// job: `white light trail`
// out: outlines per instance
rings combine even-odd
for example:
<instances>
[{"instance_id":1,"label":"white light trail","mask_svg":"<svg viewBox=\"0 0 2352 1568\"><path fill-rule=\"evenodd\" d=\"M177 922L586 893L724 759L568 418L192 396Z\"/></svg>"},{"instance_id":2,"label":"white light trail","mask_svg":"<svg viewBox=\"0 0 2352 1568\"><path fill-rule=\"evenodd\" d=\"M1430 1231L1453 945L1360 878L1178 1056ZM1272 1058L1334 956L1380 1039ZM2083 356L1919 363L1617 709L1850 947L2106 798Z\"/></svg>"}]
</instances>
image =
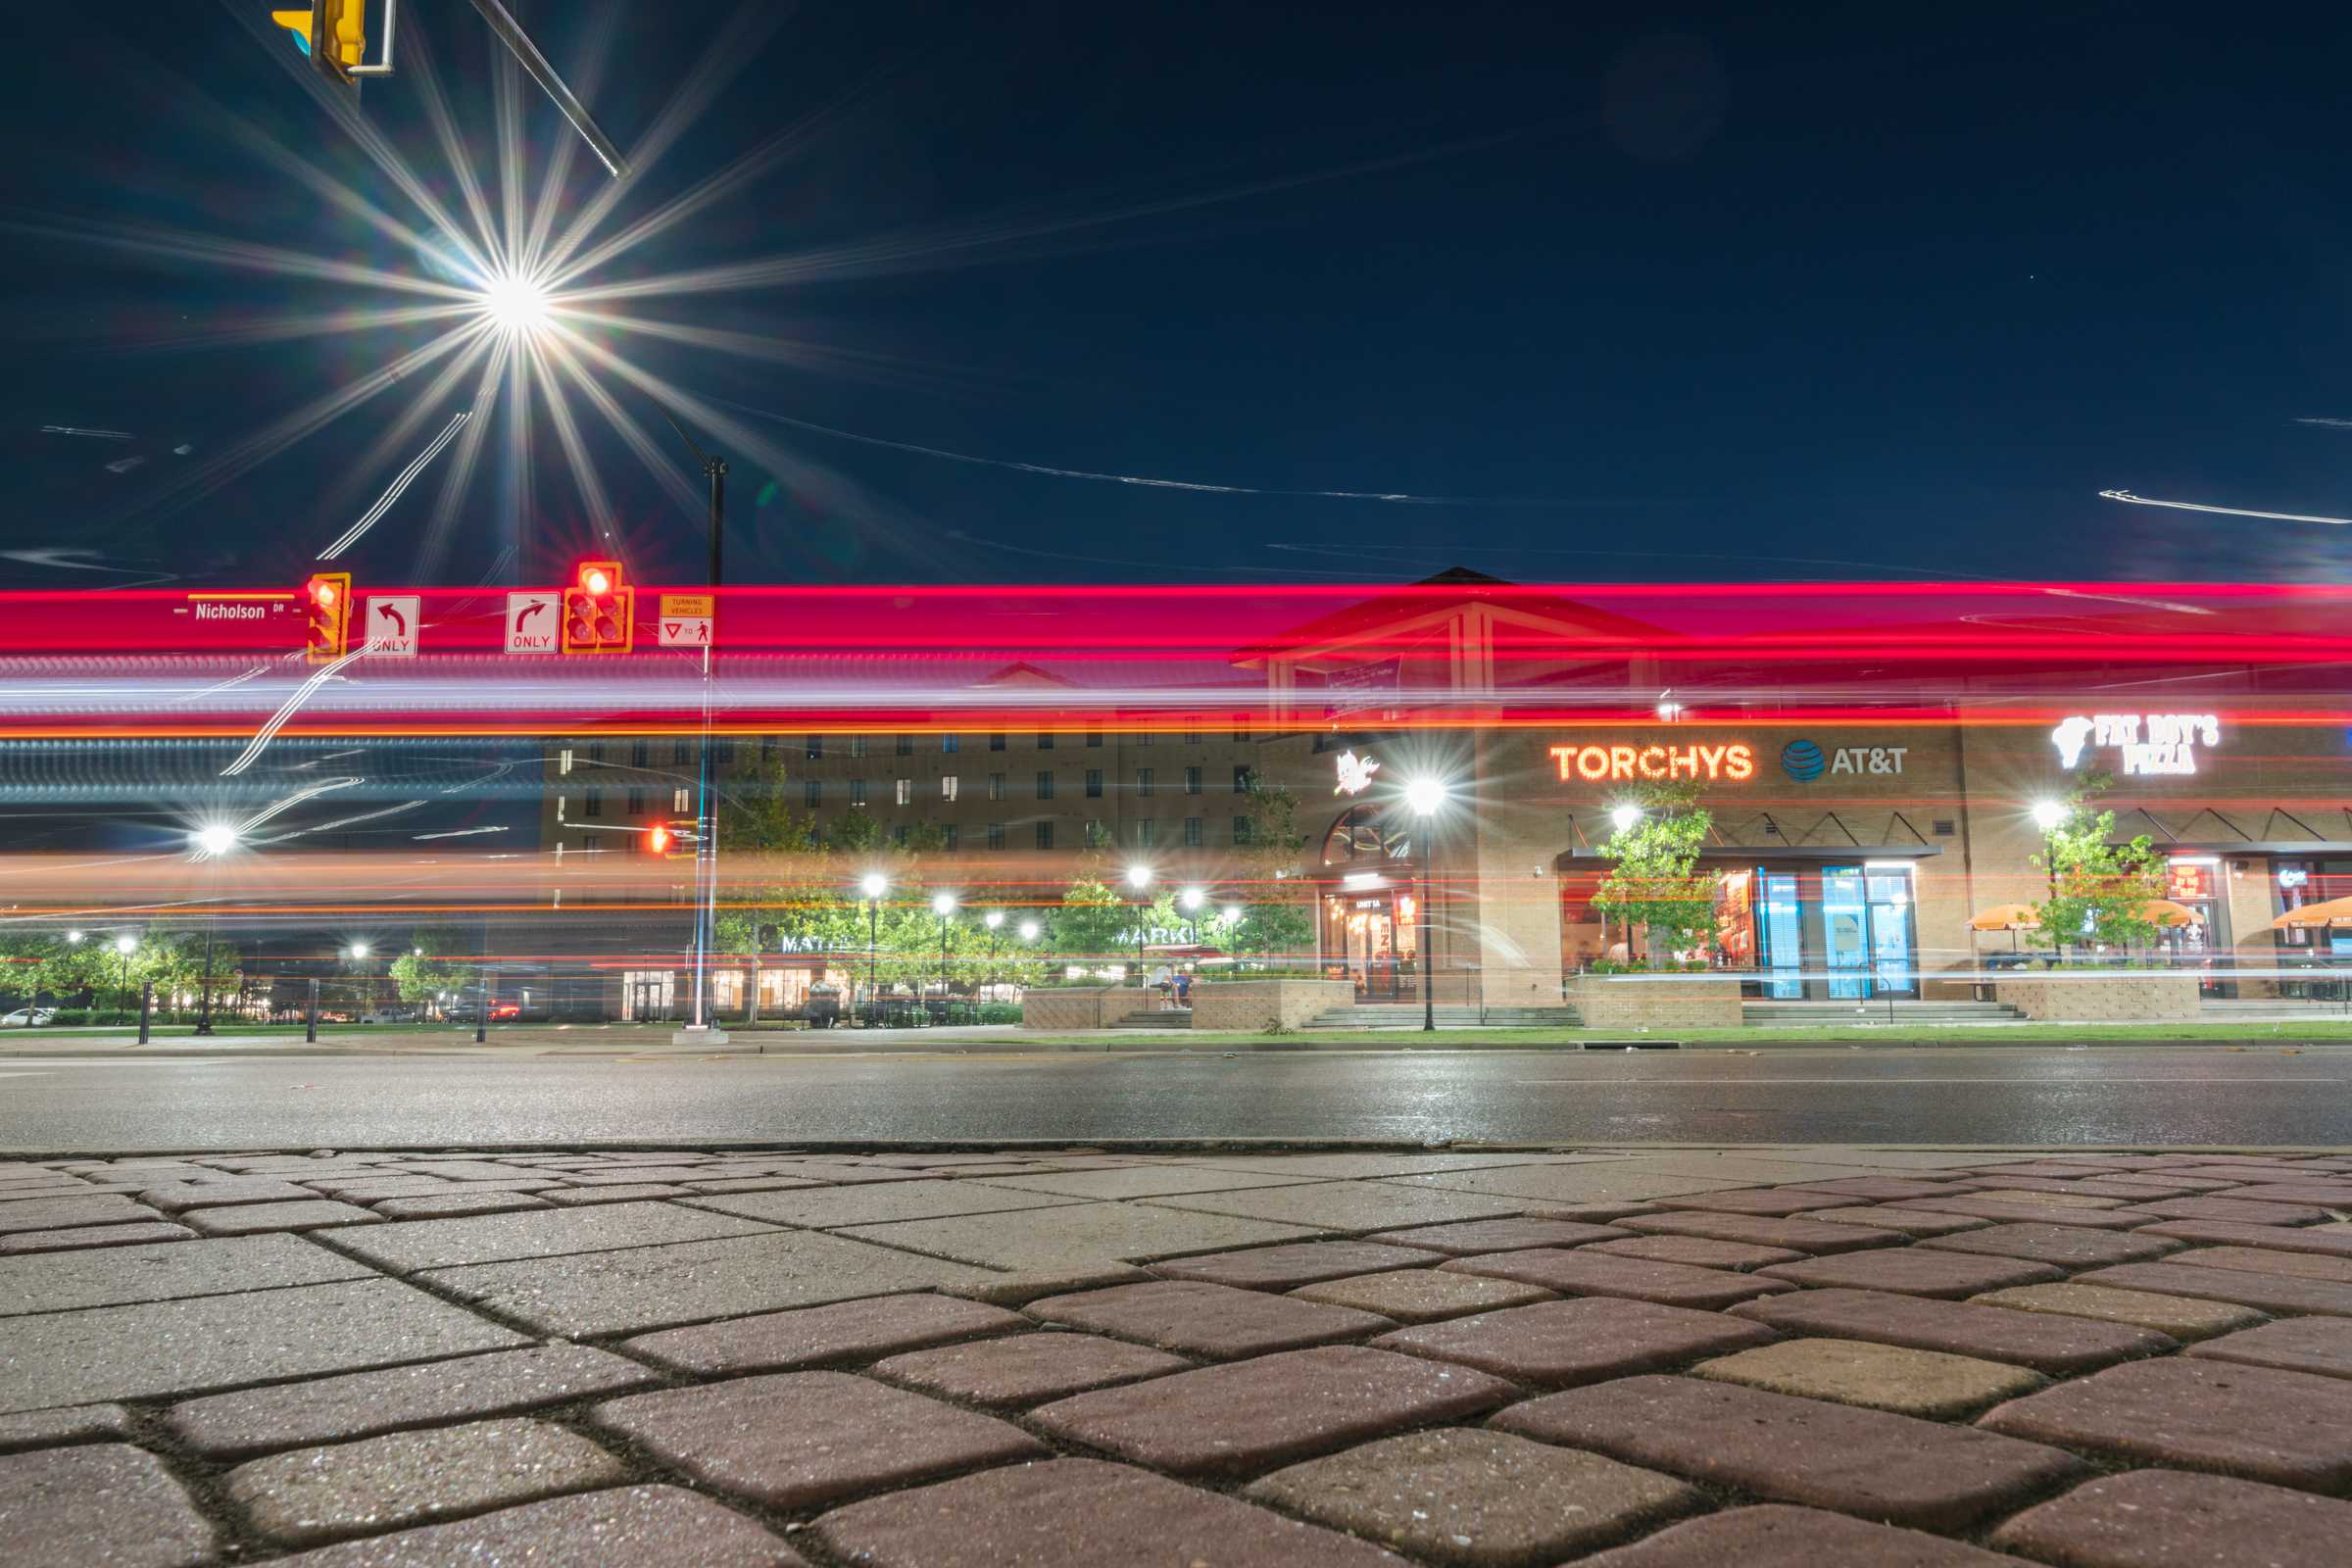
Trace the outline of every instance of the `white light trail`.
<instances>
[{"instance_id":1,"label":"white light trail","mask_svg":"<svg viewBox=\"0 0 2352 1568\"><path fill-rule=\"evenodd\" d=\"M131 433L101 429L50 424L39 426L39 432L90 438L126 441L132 439Z\"/></svg>"},{"instance_id":2,"label":"white light trail","mask_svg":"<svg viewBox=\"0 0 2352 1568\"><path fill-rule=\"evenodd\" d=\"M364 643L318 670L298 687L263 726L244 750L220 774L225 777L241 774L257 760L271 740L311 695L347 664L368 653L371 644Z\"/></svg>"},{"instance_id":3,"label":"white light trail","mask_svg":"<svg viewBox=\"0 0 2352 1568\"><path fill-rule=\"evenodd\" d=\"M327 793L356 786L364 781L358 776L341 776L307 787L269 805L234 829L240 838L294 806Z\"/></svg>"},{"instance_id":4,"label":"white light trail","mask_svg":"<svg viewBox=\"0 0 2352 1568\"><path fill-rule=\"evenodd\" d=\"M422 841L457 838L506 832L508 828L504 826L485 826L460 830L455 830L413 835L415 841Z\"/></svg>"},{"instance_id":5,"label":"white light trail","mask_svg":"<svg viewBox=\"0 0 2352 1568\"><path fill-rule=\"evenodd\" d=\"M2352 526L2352 517L2287 514L2139 497L2127 490L2101 490L2100 498L2129 504L2261 519L2294 521Z\"/></svg>"},{"instance_id":6,"label":"white light trail","mask_svg":"<svg viewBox=\"0 0 2352 1568\"><path fill-rule=\"evenodd\" d=\"M471 411L460 411L424 450L396 477L389 488L352 527L323 550L318 558L322 561L335 559L353 544L388 511L409 485L455 436L471 416Z\"/></svg>"}]
</instances>

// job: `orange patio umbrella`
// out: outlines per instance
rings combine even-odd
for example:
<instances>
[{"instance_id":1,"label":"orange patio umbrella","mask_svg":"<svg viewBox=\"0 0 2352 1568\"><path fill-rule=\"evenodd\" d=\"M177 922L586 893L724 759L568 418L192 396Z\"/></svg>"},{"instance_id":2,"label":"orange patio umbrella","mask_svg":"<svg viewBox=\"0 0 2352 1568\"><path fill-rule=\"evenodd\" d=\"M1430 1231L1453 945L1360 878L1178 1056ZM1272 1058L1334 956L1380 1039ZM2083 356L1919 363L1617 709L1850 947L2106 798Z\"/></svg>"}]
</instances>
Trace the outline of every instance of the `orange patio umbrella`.
<instances>
[{"instance_id":1,"label":"orange patio umbrella","mask_svg":"<svg viewBox=\"0 0 2352 1568\"><path fill-rule=\"evenodd\" d=\"M2175 928L2195 923L2199 918L2194 911L2178 902L2167 899L2149 900L2140 906L2141 917L2161 927Z\"/></svg>"},{"instance_id":2,"label":"orange patio umbrella","mask_svg":"<svg viewBox=\"0 0 2352 1568\"><path fill-rule=\"evenodd\" d=\"M1970 922L1972 929L1980 931L2008 930L2012 935L2013 952L2018 948L2017 932L2024 929L2038 929L2040 923L2036 907L2031 904L2004 904L1991 906L1976 914Z\"/></svg>"},{"instance_id":3,"label":"orange patio umbrella","mask_svg":"<svg viewBox=\"0 0 2352 1568\"><path fill-rule=\"evenodd\" d=\"M2352 895L2308 905L2285 912L2271 922L2273 930L2296 927L2326 926L2340 922L2352 924Z\"/></svg>"}]
</instances>

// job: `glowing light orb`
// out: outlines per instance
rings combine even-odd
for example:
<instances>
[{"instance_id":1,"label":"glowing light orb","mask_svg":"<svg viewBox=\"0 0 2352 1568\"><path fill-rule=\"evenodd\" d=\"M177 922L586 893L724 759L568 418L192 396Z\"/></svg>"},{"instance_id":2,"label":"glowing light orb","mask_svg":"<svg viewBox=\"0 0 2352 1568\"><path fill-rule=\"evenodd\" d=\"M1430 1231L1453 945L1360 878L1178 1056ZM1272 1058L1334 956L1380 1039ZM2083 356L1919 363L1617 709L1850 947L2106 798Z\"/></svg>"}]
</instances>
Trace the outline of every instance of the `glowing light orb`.
<instances>
[{"instance_id":1,"label":"glowing light orb","mask_svg":"<svg viewBox=\"0 0 2352 1568\"><path fill-rule=\"evenodd\" d=\"M601 596L607 593L612 586L610 577L605 571L593 569L586 574L584 586L591 595Z\"/></svg>"},{"instance_id":2,"label":"glowing light orb","mask_svg":"<svg viewBox=\"0 0 2352 1568\"><path fill-rule=\"evenodd\" d=\"M204 855L216 857L225 855L237 847L240 838L235 829L225 824L213 824L202 827L189 835L194 847Z\"/></svg>"},{"instance_id":3,"label":"glowing light orb","mask_svg":"<svg viewBox=\"0 0 2352 1568\"><path fill-rule=\"evenodd\" d=\"M493 322L507 331L519 333L532 331L546 324L551 314L548 293L537 280L517 274L507 273L492 277L482 287L480 297L483 310Z\"/></svg>"}]
</instances>

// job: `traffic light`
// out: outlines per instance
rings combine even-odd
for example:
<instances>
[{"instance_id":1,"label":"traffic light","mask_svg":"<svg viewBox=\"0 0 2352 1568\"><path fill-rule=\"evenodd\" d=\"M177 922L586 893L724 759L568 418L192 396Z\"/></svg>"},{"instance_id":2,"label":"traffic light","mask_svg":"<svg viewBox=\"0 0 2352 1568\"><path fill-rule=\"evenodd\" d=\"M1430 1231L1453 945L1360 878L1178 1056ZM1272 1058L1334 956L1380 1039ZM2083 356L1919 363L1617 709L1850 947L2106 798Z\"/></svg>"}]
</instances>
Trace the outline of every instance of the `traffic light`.
<instances>
[{"instance_id":1,"label":"traffic light","mask_svg":"<svg viewBox=\"0 0 2352 1568\"><path fill-rule=\"evenodd\" d=\"M634 588L624 585L620 564L610 561L589 561L579 564L575 585L565 592L560 651L567 655L626 654L633 650Z\"/></svg>"},{"instance_id":2,"label":"traffic light","mask_svg":"<svg viewBox=\"0 0 2352 1568\"><path fill-rule=\"evenodd\" d=\"M366 0L313 0L307 8L271 10L271 23L287 29L318 72L342 85L354 82L354 69L363 65L367 43Z\"/></svg>"},{"instance_id":3,"label":"traffic light","mask_svg":"<svg viewBox=\"0 0 2352 1568\"><path fill-rule=\"evenodd\" d=\"M666 856L672 844L672 834L666 826L661 823L655 823L648 832L646 841L649 852L658 856Z\"/></svg>"},{"instance_id":4,"label":"traffic light","mask_svg":"<svg viewBox=\"0 0 2352 1568\"><path fill-rule=\"evenodd\" d=\"M343 657L347 651L351 578L348 573L318 573L308 579L301 592L306 633L306 652L310 662L330 662Z\"/></svg>"}]
</instances>

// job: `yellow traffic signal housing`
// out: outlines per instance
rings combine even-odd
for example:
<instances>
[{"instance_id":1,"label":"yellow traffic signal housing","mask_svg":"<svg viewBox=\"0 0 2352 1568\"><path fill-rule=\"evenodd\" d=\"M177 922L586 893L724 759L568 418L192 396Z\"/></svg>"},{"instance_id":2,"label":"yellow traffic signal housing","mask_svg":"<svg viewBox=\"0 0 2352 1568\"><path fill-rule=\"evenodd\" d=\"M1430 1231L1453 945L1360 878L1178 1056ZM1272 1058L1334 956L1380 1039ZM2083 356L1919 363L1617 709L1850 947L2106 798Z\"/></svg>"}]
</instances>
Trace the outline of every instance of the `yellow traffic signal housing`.
<instances>
[{"instance_id":1,"label":"yellow traffic signal housing","mask_svg":"<svg viewBox=\"0 0 2352 1568\"><path fill-rule=\"evenodd\" d=\"M305 583L301 595L306 632L306 653L310 663L330 662L343 657L347 651L351 578L349 573L318 573Z\"/></svg>"},{"instance_id":2,"label":"yellow traffic signal housing","mask_svg":"<svg viewBox=\"0 0 2352 1568\"><path fill-rule=\"evenodd\" d=\"M626 654L634 649L634 587L624 584L621 564L612 561L590 561L579 564L574 586L565 591L560 642L561 652L567 655Z\"/></svg>"},{"instance_id":3,"label":"yellow traffic signal housing","mask_svg":"<svg viewBox=\"0 0 2352 1568\"><path fill-rule=\"evenodd\" d=\"M272 23L295 33L317 71L341 84L353 82L353 70L363 65L367 43L366 28L367 0L315 0L305 9L273 9L270 14Z\"/></svg>"}]
</instances>

